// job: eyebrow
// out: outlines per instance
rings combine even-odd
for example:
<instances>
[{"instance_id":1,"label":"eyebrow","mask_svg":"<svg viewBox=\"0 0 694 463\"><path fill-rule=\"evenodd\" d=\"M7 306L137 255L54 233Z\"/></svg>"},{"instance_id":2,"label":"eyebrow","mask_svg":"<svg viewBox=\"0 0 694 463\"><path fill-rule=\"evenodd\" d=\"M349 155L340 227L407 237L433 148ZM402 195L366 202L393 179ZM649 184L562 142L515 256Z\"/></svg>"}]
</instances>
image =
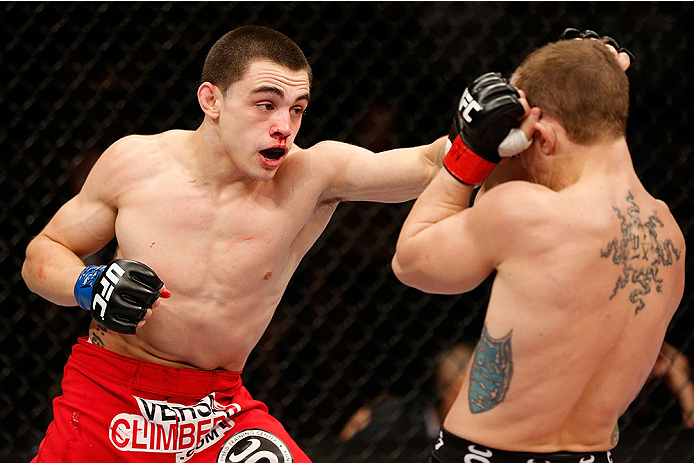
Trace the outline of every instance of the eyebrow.
<instances>
[{"instance_id":1,"label":"eyebrow","mask_svg":"<svg viewBox=\"0 0 694 463\"><path fill-rule=\"evenodd\" d=\"M269 93L274 94L282 98L285 96L284 91L277 87L271 86L264 86L253 89L252 92L254 94ZM308 101L310 100L310 96L307 92L296 99L297 102L303 100Z\"/></svg>"}]
</instances>

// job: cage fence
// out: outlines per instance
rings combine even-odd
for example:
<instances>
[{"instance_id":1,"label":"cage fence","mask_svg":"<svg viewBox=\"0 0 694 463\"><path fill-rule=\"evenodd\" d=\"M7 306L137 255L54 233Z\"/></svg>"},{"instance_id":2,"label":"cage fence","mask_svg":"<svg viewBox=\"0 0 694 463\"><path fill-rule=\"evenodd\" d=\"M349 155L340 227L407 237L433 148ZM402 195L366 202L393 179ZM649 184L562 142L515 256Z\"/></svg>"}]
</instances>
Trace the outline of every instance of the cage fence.
<instances>
[{"instance_id":1,"label":"cage fence","mask_svg":"<svg viewBox=\"0 0 694 463\"><path fill-rule=\"evenodd\" d=\"M692 104L691 77L693 7L688 2L508 2L174 2L170 3L12 2L0 5L1 110L0 141L2 153L0 220L3 237L0 247L0 460L27 461L35 454L51 417L51 400L59 394L62 369L77 338L86 334L89 321L83 311L55 306L30 293L19 275L26 246L64 202L77 193L96 158L111 144L128 133L151 134L174 128L195 129L202 119L195 95L204 58L212 43L231 28L258 23L281 31L300 44L315 72L311 106L296 143L304 147L329 138L379 150L427 143L447 132L452 111L466 83L483 72L495 70L508 75L530 50L556 38L565 27L589 28L614 37L635 54L638 62L628 72L631 88L628 139L637 171L651 194L666 201L688 237L694 220L691 148ZM340 205L328 227L298 268L270 326L250 358L242 377L255 398L264 401L315 462L423 462L433 445L432 434L443 393L441 369L445 355L476 341L480 334L490 282L470 293L449 297L427 295L400 284L389 269L397 235L411 204L348 203ZM660 379L648 384L621 420L622 442L614 454L619 462L694 461L694 432L683 425L678 399ZM694 358L693 315L690 284L665 339L689 358ZM113 242L102 254L113 253Z\"/></svg>"}]
</instances>

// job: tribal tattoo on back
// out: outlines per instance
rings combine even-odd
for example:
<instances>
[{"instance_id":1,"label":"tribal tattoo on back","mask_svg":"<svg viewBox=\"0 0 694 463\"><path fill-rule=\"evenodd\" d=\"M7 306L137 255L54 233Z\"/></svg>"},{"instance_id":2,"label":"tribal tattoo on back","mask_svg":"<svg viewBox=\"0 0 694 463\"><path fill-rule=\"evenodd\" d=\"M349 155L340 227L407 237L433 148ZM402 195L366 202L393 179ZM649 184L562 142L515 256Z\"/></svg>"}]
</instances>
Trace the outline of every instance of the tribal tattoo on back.
<instances>
[{"instance_id":1,"label":"tribal tattoo on back","mask_svg":"<svg viewBox=\"0 0 694 463\"><path fill-rule=\"evenodd\" d=\"M470 376L470 384L468 397L470 410L472 414L488 411L504 401L513 373L513 367L511 347L511 340L512 330L502 338L495 339L490 336L485 323L481 337L474 352Z\"/></svg>"},{"instance_id":2,"label":"tribal tattoo on back","mask_svg":"<svg viewBox=\"0 0 694 463\"><path fill-rule=\"evenodd\" d=\"M671 239L660 240L658 236L658 228L665 227L655 212L649 216L647 222L643 223L639 216L640 208L634 201L633 195L629 192L626 200L629 204L626 211L626 217L617 206L613 208L620 220L622 236L614 239L607 244L607 250L601 250L601 257L612 258L613 263L622 267L622 274L618 279L610 299L614 298L618 291L628 287L629 299L635 306L635 315L646 306L643 296L650 293L654 287L656 292L662 292L662 279L658 275L660 267L673 265L673 257L679 260L682 252L676 249Z\"/></svg>"}]
</instances>

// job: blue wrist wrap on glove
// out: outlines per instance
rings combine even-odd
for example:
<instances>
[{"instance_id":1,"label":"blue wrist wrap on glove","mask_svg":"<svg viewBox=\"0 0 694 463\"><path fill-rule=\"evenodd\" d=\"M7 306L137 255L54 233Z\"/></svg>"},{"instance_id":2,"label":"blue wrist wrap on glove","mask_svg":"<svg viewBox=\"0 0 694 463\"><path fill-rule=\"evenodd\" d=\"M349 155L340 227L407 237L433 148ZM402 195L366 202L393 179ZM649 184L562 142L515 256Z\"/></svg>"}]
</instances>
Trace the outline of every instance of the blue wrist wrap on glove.
<instances>
[{"instance_id":1,"label":"blue wrist wrap on glove","mask_svg":"<svg viewBox=\"0 0 694 463\"><path fill-rule=\"evenodd\" d=\"M96 280L107 267L103 265L98 266L92 265L85 268L81 273L78 278L74 288L74 294L78 304L82 308L86 310L92 310L93 287Z\"/></svg>"}]
</instances>

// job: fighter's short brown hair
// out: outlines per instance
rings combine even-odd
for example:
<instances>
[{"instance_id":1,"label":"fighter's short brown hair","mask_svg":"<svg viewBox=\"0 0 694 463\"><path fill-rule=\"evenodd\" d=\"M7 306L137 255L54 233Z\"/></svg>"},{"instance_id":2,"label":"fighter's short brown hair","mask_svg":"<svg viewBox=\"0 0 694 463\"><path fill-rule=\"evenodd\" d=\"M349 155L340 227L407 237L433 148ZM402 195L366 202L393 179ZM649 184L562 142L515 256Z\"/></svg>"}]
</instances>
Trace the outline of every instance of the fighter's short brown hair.
<instances>
[{"instance_id":1,"label":"fighter's short brown hair","mask_svg":"<svg viewBox=\"0 0 694 463\"><path fill-rule=\"evenodd\" d=\"M222 92L226 92L230 85L242 79L249 65L255 60L266 59L294 71L306 70L311 84L312 80L312 70L304 54L297 44L285 35L272 29L260 26L251 25L237 28L225 34L213 45L208 54L204 64L201 78L202 82L209 82L217 86Z\"/></svg>"},{"instance_id":2,"label":"fighter's short brown hair","mask_svg":"<svg viewBox=\"0 0 694 463\"><path fill-rule=\"evenodd\" d=\"M513 75L512 82L526 93L527 99L531 107L540 107L544 115L556 118L565 129L570 140L576 143L589 144L602 139L612 139L625 136L629 104L629 85L627 77L613 56L602 43L594 40L569 41L565 40L546 45L529 54Z\"/></svg>"}]
</instances>

